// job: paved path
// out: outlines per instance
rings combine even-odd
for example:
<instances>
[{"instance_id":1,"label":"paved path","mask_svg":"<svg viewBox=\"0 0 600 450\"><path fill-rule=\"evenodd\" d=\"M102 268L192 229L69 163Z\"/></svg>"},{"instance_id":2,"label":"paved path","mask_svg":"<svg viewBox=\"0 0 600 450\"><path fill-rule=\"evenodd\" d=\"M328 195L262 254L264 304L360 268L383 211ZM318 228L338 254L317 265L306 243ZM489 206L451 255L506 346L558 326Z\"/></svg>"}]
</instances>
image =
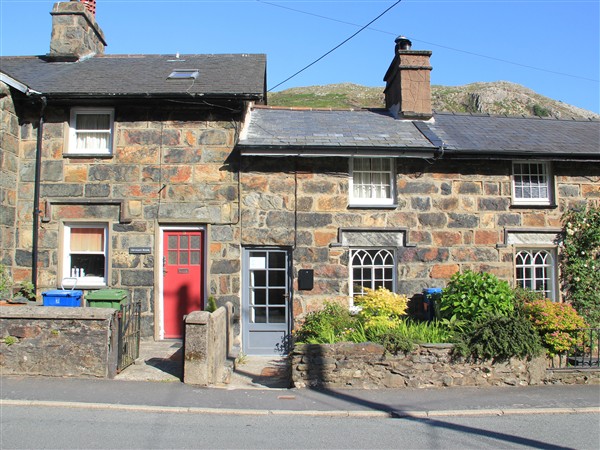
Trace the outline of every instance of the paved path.
<instances>
[{"instance_id":1,"label":"paved path","mask_svg":"<svg viewBox=\"0 0 600 450\"><path fill-rule=\"evenodd\" d=\"M509 387L487 388L396 389L376 390L346 389L311 390L307 389L234 389L202 388L186 385L180 382L156 382L95 379L80 379L4 376L0 382L2 404L63 406L127 410L165 410L191 413L244 414L293 414L339 416L394 417L406 416L427 417L450 415L495 415L527 413L600 413L600 388L594 385Z\"/></svg>"},{"instance_id":2,"label":"paved path","mask_svg":"<svg viewBox=\"0 0 600 450\"><path fill-rule=\"evenodd\" d=\"M281 359L262 357L243 357L229 383L207 389L181 383L182 367L181 341L142 342L139 360L112 380L95 379L1 376L0 381L0 397L5 405L39 405L128 410L180 411L188 413L241 414L290 414L336 416L393 417L407 416L428 417L451 415L493 415L535 413L543 414L562 413L600 413L600 385L507 387L481 388L462 387L430 389L389 389L375 390L353 389L289 389Z\"/></svg>"},{"instance_id":3,"label":"paved path","mask_svg":"<svg viewBox=\"0 0 600 450\"><path fill-rule=\"evenodd\" d=\"M179 339L169 341L142 341L140 345L140 354L135 363L116 376L115 380L169 382L181 382L183 375L183 354L182 343ZM243 356L235 362L235 368L228 383L216 387L228 389L246 389L287 388L291 385L288 367L285 358L253 356Z\"/></svg>"}]
</instances>

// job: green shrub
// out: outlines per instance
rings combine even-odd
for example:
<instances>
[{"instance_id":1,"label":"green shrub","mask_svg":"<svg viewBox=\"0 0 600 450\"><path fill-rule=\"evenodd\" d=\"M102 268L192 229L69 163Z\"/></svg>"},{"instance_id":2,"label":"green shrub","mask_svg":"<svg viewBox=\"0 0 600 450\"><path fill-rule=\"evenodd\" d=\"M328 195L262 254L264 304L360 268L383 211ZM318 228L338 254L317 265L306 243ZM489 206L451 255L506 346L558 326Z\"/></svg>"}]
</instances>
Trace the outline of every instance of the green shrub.
<instances>
[{"instance_id":1,"label":"green shrub","mask_svg":"<svg viewBox=\"0 0 600 450\"><path fill-rule=\"evenodd\" d=\"M406 296L394 293L383 287L379 287L378 289L374 290L366 288L365 290L366 294L359 296L355 298L355 305L360 307L359 317L364 324L366 329L375 326L386 326L393 327L401 317L405 315L408 307L408 300Z\"/></svg>"},{"instance_id":2,"label":"green shrub","mask_svg":"<svg viewBox=\"0 0 600 450\"><path fill-rule=\"evenodd\" d=\"M0 298L5 299L11 297L12 279L7 268L2 264L0 264Z\"/></svg>"},{"instance_id":3,"label":"green shrub","mask_svg":"<svg viewBox=\"0 0 600 450\"><path fill-rule=\"evenodd\" d=\"M455 353L464 356L470 356L476 359L484 360L505 361L513 357L530 358L540 355L543 349L538 335L529 320L520 314L514 314L506 316L488 316L474 323L473 329L462 336L461 341L455 347Z\"/></svg>"},{"instance_id":4,"label":"green shrub","mask_svg":"<svg viewBox=\"0 0 600 450\"><path fill-rule=\"evenodd\" d=\"M416 343L435 343L450 342L452 334L448 328L439 322L417 322L392 315L352 315L348 308L334 303L325 303L324 309L307 314L304 322L294 334L296 342L316 344L323 343L350 342L356 343L371 342L383 345L388 352L395 353L402 351L409 351ZM387 312L396 308L388 306ZM385 298L391 297L384 293ZM399 309L404 311L404 307Z\"/></svg>"},{"instance_id":5,"label":"green shrub","mask_svg":"<svg viewBox=\"0 0 600 450\"><path fill-rule=\"evenodd\" d=\"M547 117L551 115L551 111L547 108L541 105L537 104L535 104L532 109L532 111L535 116L542 117Z\"/></svg>"},{"instance_id":6,"label":"green shrub","mask_svg":"<svg viewBox=\"0 0 600 450\"><path fill-rule=\"evenodd\" d=\"M439 301L441 317L455 321L465 321L472 322L490 316L502 316L509 315L514 309L514 292L506 281L500 280L494 275L487 273L478 273L468 270L462 273L457 273L452 276Z\"/></svg>"},{"instance_id":7,"label":"green shrub","mask_svg":"<svg viewBox=\"0 0 600 450\"><path fill-rule=\"evenodd\" d=\"M209 296L207 305L205 310L211 313L215 312L217 310L217 306L215 298L213 296Z\"/></svg>"},{"instance_id":8,"label":"green shrub","mask_svg":"<svg viewBox=\"0 0 600 450\"><path fill-rule=\"evenodd\" d=\"M523 313L525 304L540 300L545 300L543 293L534 291L530 289L519 287L514 288L515 302L514 300L515 309L521 313Z\"/></svg>"},{"instance_id":9,"label":"green shrub","mask_svg":"<svg viewBox=\"0 0 600 450\"><path fill-rule=\"evenodd\" d=\"M390 330L389 332L379 335L377 342L383 346L386 353L390 353L397 356L400 352L407 353L413 350L415 346L415 342L408 337Z\"/></svg>"},{"instance_id":10,"label":"green shrub","mask_svg":"<svg viewBox=\"0 0 600 450\"><path fill-rule=\"evenodd\" d=\"M347 307L333 303L325 303L324 308L321 310L309 313L301 326L295 334L295 341L299 342L316 344L319 343L331 343L347 341L351 342L352 334L354 331L358 336L361 332L358 328L359 326L357 317L351 315Z\"/></svg>"},{"instance_id":11,"label":"green shrub","mask_svg":"<svg viewBox=\"0 0 600 450\"><path fill-rule=\"evenodd\" d=\"M542 343L547 350L550 356L566 351L578 343L575 330L586 326L585 321L570 304L564 303L556 303L546 299L544 300L538 300L524 304L524 313L531 322L541 337Z\"/></svg>"}]
</instances>

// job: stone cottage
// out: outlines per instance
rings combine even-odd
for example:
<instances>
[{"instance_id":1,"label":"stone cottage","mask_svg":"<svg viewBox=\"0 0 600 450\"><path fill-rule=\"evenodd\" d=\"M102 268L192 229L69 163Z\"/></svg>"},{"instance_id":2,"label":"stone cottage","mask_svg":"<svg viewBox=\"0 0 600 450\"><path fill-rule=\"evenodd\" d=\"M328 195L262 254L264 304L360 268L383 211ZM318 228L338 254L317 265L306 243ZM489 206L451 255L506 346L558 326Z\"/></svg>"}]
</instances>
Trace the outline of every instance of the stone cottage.
<instances>
[{"instance_id":1,"label":"stone cottage","mask_svg":"<svg viewBox=\"0 0 600 450\"><path fill-rule=\"evenodd\" d=\"M290 330L304 315L331 299L349 303L367 287L383 286L419 301L423 288L442 287L454 272L466 269L489 271L514 284L534 288L556 301L561 301L557 262L562 213L569 208L600 204L600 122L500 116L433 113L430 98L430 51L412 50L409 39L399 37L386 75L386 110L315 110L266 107L264 55L222 55L116 56L102 55L104 39L92 15L77 2L56 4L52 13L55 25L50 55L1 59L3 132L2 185L2 259L18 280L33 277L39 290L58 287L63 279L74 278L80 288L123 287L143 303L144 335L158 339L181 337L181 317L191 310L202 308L211 294L219 302L232 301L239 316L239 336L244 354L286 353ZM71 18L95 37L96 47L60 46L61 26L72 26Z\"/></svg>"},{"instance_id":2,"label":"stone cottage","mask_svg":"<svg viewBox=\"0 0 600 450\"><path fill-rule=\"evenodd\" d=\"M106 41L88 2L57 2L52 9L52 33L49 53L43 56L5 57L0 59L2 131L2 216L1 260L17 281L31 278L39 291L75 285L86 292L105 287L126 289L133 300L141 301L143 336L158 338L181 338L183 314L203 308L210 292L222 302L236 298L239 305L238 175L233 151L249 104L265 102L266 58L263 54L183 55L104 55Z\"/></svg>"}]
</instances>

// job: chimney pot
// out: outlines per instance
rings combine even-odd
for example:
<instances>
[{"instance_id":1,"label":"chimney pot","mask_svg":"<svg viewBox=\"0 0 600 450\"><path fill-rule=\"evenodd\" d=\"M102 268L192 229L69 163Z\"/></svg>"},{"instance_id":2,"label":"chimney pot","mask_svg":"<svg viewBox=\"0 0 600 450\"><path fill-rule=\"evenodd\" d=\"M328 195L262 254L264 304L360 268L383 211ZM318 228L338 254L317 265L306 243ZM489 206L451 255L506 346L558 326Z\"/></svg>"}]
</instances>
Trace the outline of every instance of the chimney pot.
<instances>
[{"instance_id":1,"label":"chimney pot","mask_svg":"<svg viewBox=\"0 0 600 450\"><path fill-rule=\"evenodd\" d=\"M86 7L89 12L95 17L96 11L96 0L81 0L81 4L82 2Z\"/></svg>"},{"instance_id":2,"label":"chimney pot","mask_svg":"<svg viewBox=\"0 0 600 450\"><path fill-rule=\"evenodd\" d=\"M412 42L407 38L404 36L399 36L395 39L396 47L395 51L402 50L410 50L412 46Z\"/></svg>"}]
</instances>

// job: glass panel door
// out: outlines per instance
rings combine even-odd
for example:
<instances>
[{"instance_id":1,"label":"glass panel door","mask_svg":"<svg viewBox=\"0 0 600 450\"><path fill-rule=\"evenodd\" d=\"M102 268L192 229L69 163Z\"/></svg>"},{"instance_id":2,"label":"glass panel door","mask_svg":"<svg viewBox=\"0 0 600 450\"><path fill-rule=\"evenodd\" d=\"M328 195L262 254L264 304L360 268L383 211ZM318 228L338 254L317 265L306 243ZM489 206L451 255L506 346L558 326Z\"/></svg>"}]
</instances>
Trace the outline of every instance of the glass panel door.
<instances>
[{"instance_id":1,"label":"glass panel door","mask_svg":"<svg viewBox=\"0 0 600 450\"><path fill-rule=\"evenodd\" d=\"M248 354L269 354L286 353L284 349L289 332L289 310L290 300L289 296L290 276L288 254L287 250L271 249L247 249L245 253L245 280L243 304L244 324L244 351Z\"/></svg>"}]
</instances>

